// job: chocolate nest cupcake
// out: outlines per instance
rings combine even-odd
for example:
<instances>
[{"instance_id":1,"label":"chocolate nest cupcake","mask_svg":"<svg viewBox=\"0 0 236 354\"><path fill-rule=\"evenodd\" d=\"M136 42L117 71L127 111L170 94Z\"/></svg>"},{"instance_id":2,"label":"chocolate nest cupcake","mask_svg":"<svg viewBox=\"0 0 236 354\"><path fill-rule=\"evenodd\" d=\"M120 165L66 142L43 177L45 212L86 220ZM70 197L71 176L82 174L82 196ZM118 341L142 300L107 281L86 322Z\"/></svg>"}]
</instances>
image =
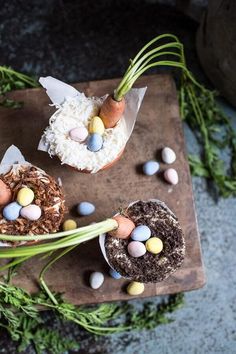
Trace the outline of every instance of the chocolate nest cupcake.
<instances>
[{"instance_id":1,"label":"chocolate nest cupcake","mask_svg":"<svg viewBox=\"0 0 236 354\"><path fill-rule=\"evenodd\" d=\"M130 239L125 239L117 238L107 234L105 241L105 248L107 259L111 267L115 269L123 277L144 283L156 283L164 280L179 268L184 260L185 250L185 245L183 232L176 217L168 207L162 202L154 200L148 201L138 201L129 206L126 210L122 210L121 214L133 221L136 227L140 225L147 225L151 231L151 237L155 236L161 239L163 243L163 250L158 254L154 254L147 252L142 256L137 258L130 256L127 249Z\"/></svg>"},{"instance_id":2,"label":"chocolate nest cupcake","mask_svg":"<svg viewBox=\"0 0 236 354\"><path fill-rule=\"evenodd\" d=\"M37 210L40 210L40 216L36 219L31 217L27 217L27 212L24 213L25 217L22 217L23 213L20 212L19 216L15 220L11 220L4 218L4 209L7 205L1 205L0 210L0 233L11 235L33 235L54 233L58 230L63 219L65 211L65 203L63 191L56 181L42 170L34 166L29 164L25 165L13 166L9 172L0 175L1 184L5 184L6 188L10 191L11 195L9 202L17 204L16 202L19 191L26 188L33 194L33 199L32 203Z\"/></svg>"}]
</instances>

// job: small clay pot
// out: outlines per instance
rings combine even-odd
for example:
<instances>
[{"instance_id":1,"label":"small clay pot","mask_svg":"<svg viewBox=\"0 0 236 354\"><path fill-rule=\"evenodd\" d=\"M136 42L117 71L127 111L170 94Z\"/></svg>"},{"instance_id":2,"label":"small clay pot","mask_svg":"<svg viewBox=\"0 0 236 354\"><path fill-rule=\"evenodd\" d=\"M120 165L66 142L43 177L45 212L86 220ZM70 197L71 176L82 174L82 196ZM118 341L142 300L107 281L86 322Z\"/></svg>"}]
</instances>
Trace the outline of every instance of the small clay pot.
<instances>
[{"instance_id":1,"label":"small clay pot","mask_svg":"<svg viewBox=\"0 0 236 354\"><path fill-rule=\"evenodd\" d=\"M124 152L125 148L124 147L114 160L107 164L103 166L100 170L95 173L97 173L101 171L106 170L110 168L114 165L115 165L116 162L119 161L122 156ZM85 169L81 170L76 168L69 165L66 165L69 167L79 172L84 173L90 174L92 172L90 171Z\"/></svg>"}]
</instances>

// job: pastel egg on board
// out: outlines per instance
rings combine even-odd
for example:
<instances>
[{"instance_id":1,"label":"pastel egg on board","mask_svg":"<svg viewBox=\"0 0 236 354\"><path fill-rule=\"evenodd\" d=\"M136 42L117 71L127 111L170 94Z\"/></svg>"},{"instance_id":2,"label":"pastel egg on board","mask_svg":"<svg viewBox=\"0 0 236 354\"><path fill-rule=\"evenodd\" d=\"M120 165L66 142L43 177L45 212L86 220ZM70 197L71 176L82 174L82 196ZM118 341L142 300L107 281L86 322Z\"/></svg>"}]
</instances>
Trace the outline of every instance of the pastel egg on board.
<instances>
[{"instance_id":1,"label":"pastel egg on board","mask_svg":"<svg viewBox=\"0 0 236 354\"><path fill-rule=\"evenodd\" d=\"M105 130L105 128L104 124L102 120L99 116L96 116L92 118L89 125L89 133L97 133L101 135L103 135Z\"/></svg>"},{"instance_id":2,"label":"pastel egg on board","mask_svg":"<svg viewBox=\"0 0 236 354\"><path fill-rule=\"evenodd\" d=\"M75 221L72 219L68 219L64 221L63 224L62 229L63 227L63 231L68 231L73 230L77 228L77 224L76 221Z\"/></svg>"},{"instance_id":3,"label":"pastel egg on board","mask_svg":"<svg viewBox=\"0 0 236 354\"><path fill-rule=\"evenodd\" d=\"M128 245L127 250L128 248L128 254L129 252L130 256L137 258L142 256L146 253L146 249L145 245L141 242L137 241L131 241Z\"/></svg>"},{"instance_id":4,"label":"pastel egg on board","mask_svg":"<svg viewBox=\"0 0 236 354\"><path fill-rule=\"evenodd\" d=\"M161 153L163 162L165 162L167 164L172 164L176 159L176 155L174 151L170 148L168 147L164 147L166 148L163 148Z\"/></svg>"},{"instance_id":5,"label":"pastel egg on board","mask_svg":"<svg viewBox=\"0 0 236 354\"><path fill-rule=\"evenodd\" d=\"M8 204L11 200L12 199L12 195L11 191L5 183L0 179L0 205L4 205Z\"/></svg>"},{"instance_id":6,"label":"pastel egg on board","mask_svg":"<svg viewBox=\"0 0 236 354\"><path fill-rule=\"evenodd\" d=\"M91 152L96 152L100 150L102 148L103 144L103 139L101 135L97 133L92 133L89 137L87 141L87 146L88 150L93 151Z\"/></svg>"},{"instance_id":7,"label":"pastel egg on board","mask_svg":"<svg viewBox=\"0 0 236 354\"><path fill-rule=\"evenodd\" d=\"M118 272L111 268L110 267L109 273L111 277L115 279L119 279L123 277L118 273Z\"/></svg>"},{"instance_id":8,"label":"pastel egg on board","mask_svg":"<svg viewBox=\"0 0 236 354\"><path fill-rule=\"evenodd\" d=\"M89 279L89 283L92 289L97 289L101 287L104 281L104 277L103 273L99 272L94 272L92 273L91 274Z\"/></svg>"},{"instance_id":9,"label":"pastel egg on board","mask_svg":"<svg viewBox=\"0 0 236 354\"><path fill-rule=\"evenodd\" d=\"M35 221L39 219L41 216L42 212L40 207L34 204L32 204L25 207L23 207L20 211L20 216L31 221Z\"/></svg>"},{"instance_id":10,"label":"pastel egg on board","mask_svg":"<svg viewBox=\"0 0 236 354\"><path fill-rule=\"evenodd\" d=\"M34 194L33 190L27 187L24 187L20 189L17 194L17 202L22 206L26 206L30 204L34 199Z\"/></svg>"},{"instance_id":11,"label":"pastel egg on board","mask_svg":"<svg viewBox=\"0 0 236 354\"><path fill-rule=\"evenodd\" d=\"M95 208L94 204L85 201L80 203L77 206L77 211L79 215L83 216L87 216L93 214L95 210Z\"/></svg>"},{"instance_id":12,"label":"pastel egg on board","mask_svg":"<svg viewBox=\"0 0 236 354\"><path fill-rule=\"evenodd\" d=\"M131 236L132 240L137 241L141 241L139 242L145 241L149 239L151 235L151 231L148 226L144 225L139 225L132 231Z\"/></svg>"},{"instance_id":13,"label":"pastel egg on board","mask_svg":"<svg viewBox=\"0 0 236 354\"><path fill-rule=\"evenodd\" d=\"M144 292L145 288L144 284L139 282L133 281L127 286L127 293L132 296L136 296L142 294Z\"/></svg>"},{"instance_id":14,"label":"pastel egg on board","mask_svg":"<svg viewBox=\"0 0 236 354\"><path fill-rule=\"evenodd\" d=\"M159 163L156 161L151 160L146 162L145 162L143 166L143 172L144 174L149 176L153 175L158 172L158 171L160 167Z\"/></svg>"},{"instance_id":15,"label":"pastel egg on board","mask_svg":"<svg viewBox=\"0 0 236 354\"><path fill-rule=\"evenodd\" d=\"M3 216L6 220L10 221L14 221L15 220L19 217L22 206L20 205L16 202L13 202L4 207L3 212Z\"/></svg>"},{"instance_id":16,"label":"pastel egg on board","mask_svg":"<svg viewBox=\"0 0 236 354\"><path fill-rule=\"evenodd\" d=\"M111 236L123 239L125 239L129 237L132 231L135 227L135 225L132 220L121 215L118 215L113 217L117 222L118 224L118 228L108 233L111 235Z\"/></svg>"},{"instance_id":17,"label":"pastel egg on board","mask_svg":"<svg viewBox=\"0 0 236 354\"><path fill-rule=\"evenodd\" d=\"M178 174L176 170L172 168L167 169L164 173L164 177L167 182L173 185L174 185L178 184L179 178L178 179Z\"/></svg>"},{"instance_id":18,"label":"pastel egg on board","mask_svg":"<svg viewBox=\"0 0 236 354\"><path fill-rule=\"evenodd\" d=\"M162 251L163 247L163 243L161 239L157 237L153 237L148 240L147 241L145 245L147 250L151 253L156 254L160 253Z\"/></svg>"},{"instance_id":19,"label":"pastel egg on board","mask_svg":"<svg viewBox=\"0 0 236 354\"><path fill-rule=\"evenodd\" d=\"M78 127L74 128L69 131L69 135L71 139L77 142L84 142L86 139L88 135L88 129L87 131L86 127Z\"/></svg>"}]
</instances>

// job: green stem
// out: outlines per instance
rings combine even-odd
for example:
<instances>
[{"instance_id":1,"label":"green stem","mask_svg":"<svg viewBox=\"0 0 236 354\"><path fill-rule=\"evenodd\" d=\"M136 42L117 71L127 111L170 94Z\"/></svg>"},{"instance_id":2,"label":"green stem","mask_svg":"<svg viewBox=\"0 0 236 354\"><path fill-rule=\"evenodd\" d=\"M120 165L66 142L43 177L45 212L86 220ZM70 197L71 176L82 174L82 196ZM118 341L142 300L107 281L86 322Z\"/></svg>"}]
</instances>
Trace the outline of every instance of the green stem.
<instances>
[{"instance_id":1,"label":"green stem","mask_svg":"<svg viewBox=\"0 0 236 354\"><path fill-rule=\"evenodd\" d=\"M0 267L0 271L4 271L5 270L21 263L25 261L30 258L31 258L31 256L27 256L25 257L19 258L10 262L5 265Z\"/></svg>"},{"instance_id":2,"label":"green stem","mask_svg":"<svg viewBox=\"0 0 236 354\"><path fill-rule=\"evenodd\" d=\"M76 245L67 248L61 252L46 264L43 268L40 273L39 280L41 284L41 286L48 295L53 303L58 306L58 302L46 284L43 278L46 271L58 260L63 256L78 246Z\"/></svg>"},{"instance_id":3,"label":"green stem","mask_svg":"<svg viewBox=\"0 0 236 354\"><path fill-rule=\"evenodd\" d=\"M64 231L52 234L32 235L12 235L0 234L0 240L11 241L11 242L18 241L40 241L53 239L58 238L60 238L74 234L80 233L84 233L89 231L93 231L95 229L99 227L102 227L106 221L102 221L95 224L82 227L67 231Z\"/></svg>"},{"instance_id":4,"label":"green stem","mask_svg":"<svg viewBox=\"0 0 236 354\"><path fill-rule=\"evenodd\" d=\"M93 226L97 226L95 229L88 231L81 236L81 234L74 234L70 236L66 237L62 240L52 242L44 244L37 245L31 246L23 246L12 249L5 248L0 251L0 258L12 258L29 256L33 256L38 254L47 252L58 249L80 244L80 243L85 242L91 240L95 238L101 234L114 230L118 227L116 220L112 219L108 219L100 223L100 227L96 225L90 225Z\"/></svg>"}]
</instances>

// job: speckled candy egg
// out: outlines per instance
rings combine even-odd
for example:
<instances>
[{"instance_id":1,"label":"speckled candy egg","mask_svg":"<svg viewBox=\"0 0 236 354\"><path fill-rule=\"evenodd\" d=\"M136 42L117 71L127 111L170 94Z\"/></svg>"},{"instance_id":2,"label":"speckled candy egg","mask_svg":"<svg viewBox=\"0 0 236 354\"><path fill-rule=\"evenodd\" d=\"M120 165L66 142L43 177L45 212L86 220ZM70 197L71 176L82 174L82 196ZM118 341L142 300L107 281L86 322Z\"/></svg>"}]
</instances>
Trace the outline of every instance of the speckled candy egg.
<instances>
[{"instance_id":1,"label":"speckled candy egg","mask_svg":"<svg viewBox=\"0 0 236 354\"><path fill-rule=\"evenodd\" d=\"M92 118L89 125L89 133L97 133L101 135L103 135L105 130L104 124L102 120L99 116L96 116Z\"/></svg>"},{"instance_id":2,"label":"speckled candy egg","mask_svg":"<svg viewBox=\"0 0 236 354\"><path fill-rule=\"evenodd\" d=\"M92 273L91 274L89 280L90 285L92 289L97 289L101 287L104 281L104 277L103 273L99 272L94 272Z\"/></svg>"},{"instance_id":3,"label":"speckled candy egg","mask_svg":"<svg viewBox=\"0 0 236 354\"><path fill-rule=\"evenodd\" d=\"M35 221L39 219L41 216L41 208L38 206L34 204L32 204L22 208L20 211L20 216L31 221Z\"/></svg>"},{"instance_id":4,"label":"speckled candy egg","mask_svg":"<svg viewBox=\"0 0 236 354\"><path fill-rule=\"evenodd\" d=\"M157 237L153 237L148 240L147 241L145 245L147 250L151 253L154 254L158 254L162 251L163 247L163 243L161 239Z\"/></svg>"},{"instance_id":5,"label":"speckled candy egg","mask_svg":"<svg viewBox=\"0 0 236 354\"><path fill-rule=\"evenodd\" d=\"M127 293L132 296L136 296L142 294L144 292L145 288L144 284L139 282L133 281L127 286Z\"/></svg>"},{"instance_id":6,"label":"speckled candy egg","mask_svg":"<svg viewBox=\"0 0 236 354\"><path fill-rule=\"evenodd\" d=\"M159 163L157 161L153 161L151 160L146 162L145 162L143 166L143 172L144 174L149 176L153 175L158 172L158 171L160 167Z\"/></svg>"},{"instance_id":7,"label":"speckled candy egg","mask_svg":"<svg viewBox=\"0 0 236 354\"><path fill-rule=\"evenodd\" d=\"M15 220L19 217L22 206L20 205L16 202L13 202L4 207L3 212L3 216L6 220L10 221L14 221Z\"/></svg>"},{"instance_id":8,"label":"speckled candy egg","mask_svg":"<svg viewBox=\"0 0 236 354\"><path fill-rule=\"evenodd\" d=\"M86 127L78 127L71 129L69 133L70 138L75 141L78 142L84 142L86 139L88 135L88 129L87 131Z\"/></svg>"},{"instance_id":9,"label":"speckled candy egg","mask_svg":"<svg viewBox=\"0 0 236 354\"><path fill-rule=\"evenodd\" d=\"M71 219L68 219L64 221L63 224L62 229L63 227L63 231L68 231L73 230L77 228L77 224L75 220Z\"/></svg>"},{"instance_id":10,"label":"speckled candy egg","mask_svg":"<svg viewBox=\"0 0 236 354\"><path fill-rule=\"evenodd\" d=\"M87 146L88 150L93 151L91 152L96 152L100 150L102 148L103 144L103 139L101 135L97 133L94 133L90 135L87 142Z\"/></svg>"},{"instance_id":11,"label":"speckled candy egg","mask_svg":"<svg viewBox=\"0 0 236 354\"><path fill-rule=\"evenodd\" d=\"M165 147L162 151L161 153L163 162L165 162L167 164L172 164L176 159L176 155L174 151L170 148L169 147Z\"/></svg>"},{"instance_id":12,"label":"speckled candy egg","mask_svg":"<svg viewBox=\"0 0 236 354\"><path fill-rule=\"evenodd\" d=\"M12 196L12 194L10 190L6 184L0 179L0 205L4 205L8 204L11 200Z\"/></svg>"},{"instance_id":13,"label":"speckled candy egg","mask_svg":"<svg viewBox=\"0 0 236 354\"><path fill-rule=\"evenodd\" d=\"M77 206L77 210L78 214L82 216L86 216L90 215L95 212L95 207L92 203L84 201L84 202L79 203Z\"/></svg>"},{"instance_id":14,"label":"speckled candy egg","mask_svg":"<svg viewBox=\"0 0 236 354\"><path fill-rule=\"evenodd\" d=\"M20 205L24 207L25 206L29 205L34 199L34 193L31 188L26 187L24 187L20 189L17 194L17 201Z\"/></svg>"},{"instance_id":15,"label":"speckled candy egg","mask_svg":"<svg viewBox=\"0 0 236 354\"><path fill-rule=\"evenodd\" d=\"M109 273L111 277L115 279L119 279L123 277L118 273L118 272L111 268L110 267Z\"/></svg>"},{"instance_id":16,"label":"speckled candy egg","mask_svg":"<svg viewBox=\"0 0 236 354\"><path fill-rule=\"evenodd\" d=\"M149 239L151 235L151 231L148 226L144 225L139 225L132 231L131 236L132 240L137 241L141 241L139 242L145 241Z\"/></svg>"},{"instance_id":17,"label":"speckled candy egg","mask_svg":"<svg viewBox=\"0 0 236 354\"><path fill-rule=\"evenodd\" d=\"M128 245L127 250L128 248L128 254L129 252L130 256L137 258L142 256L146 253L146 249L145 245L141 242L137 241L131 241Z\"/></svg>"},{"instance_id":18,"label":"speckled candy egg","mask_svg":"<svg viewBox=\"0 0 236 354\"><path fill-rule=\"evenodd\" d=\"M176 185L178 183L179 177L178 179L178 174L176 170L172 168L167 169L164 173L164 177L167 182L173 185Z\"/></svg>"}]
</instances>

